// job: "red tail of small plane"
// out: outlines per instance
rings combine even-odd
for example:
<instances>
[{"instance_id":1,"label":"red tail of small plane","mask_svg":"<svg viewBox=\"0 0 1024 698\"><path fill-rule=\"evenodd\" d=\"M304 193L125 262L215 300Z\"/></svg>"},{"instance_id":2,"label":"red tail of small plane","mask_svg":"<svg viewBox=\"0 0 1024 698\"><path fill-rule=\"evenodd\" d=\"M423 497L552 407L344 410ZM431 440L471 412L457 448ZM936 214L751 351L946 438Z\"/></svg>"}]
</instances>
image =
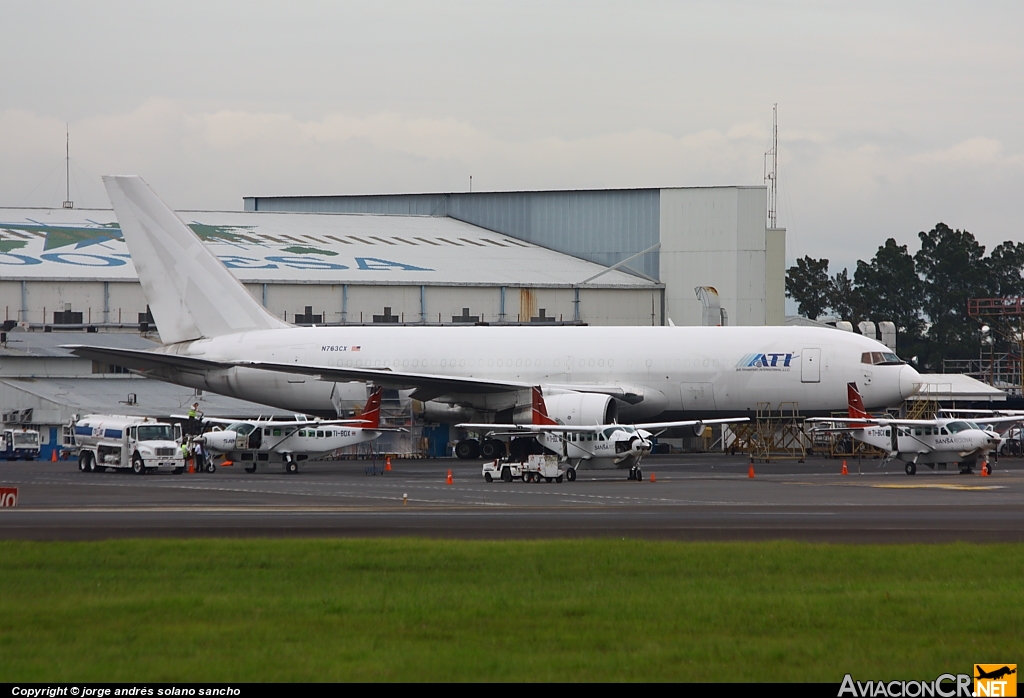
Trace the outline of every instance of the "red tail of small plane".
<instances>
[{"instance_id":1,"label":"red tail of small plane","mask_svg":"<svg viewBox=\"0 0 1024 698\"><path fill-rule=\"evenodd\" d=\"M535 425L557 425L556 421L549 417L547 411L541 388L539 386L532 388L532 423Z\"/></svg>"},{"instance_id":2,"label":"red tail of small plane","mask_svg":"<svg viewBox=\"0 0 1024 698\"><path fill-rule=\"evenodd\" d=\"M373 429L380 426L380 413L383 388L378 386L368 399L363 411L359 418L363 423L359 425L362 429Z\"/></svg>"},{"instance_id":3,"label":"red tail of small plane","mask_svg":"<svg viewBox=\"0 0 1024 698\"><path fill-rule=\"evenodd\" d=\"M852 419L861 418L869 418L870 416L866 411L862 397L855 381L848 383L848 417ZM867 423L850 423L850 428L865 428L871 425Z\"/></svg>"}]
</instances>

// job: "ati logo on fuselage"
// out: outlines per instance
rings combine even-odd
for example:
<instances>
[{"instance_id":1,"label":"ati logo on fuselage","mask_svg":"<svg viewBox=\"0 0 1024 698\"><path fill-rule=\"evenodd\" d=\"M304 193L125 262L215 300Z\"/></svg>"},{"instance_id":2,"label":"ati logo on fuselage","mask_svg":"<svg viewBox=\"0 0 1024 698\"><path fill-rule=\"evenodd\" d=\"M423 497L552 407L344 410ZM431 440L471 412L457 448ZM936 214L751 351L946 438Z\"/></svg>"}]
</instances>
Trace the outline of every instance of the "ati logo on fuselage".
<instances>
[{"instance_id":1,"label":"ati logo on fuselage","mask_svg":"<svg viewBox=\"0 0 1024 698\"><path fill-rule=\"evenodd\" d=\"M754 353L745 355L736 366L737 370L789 370L794 359L799 358L799 354L789 353Z\"/></svg>"}]
</instances>

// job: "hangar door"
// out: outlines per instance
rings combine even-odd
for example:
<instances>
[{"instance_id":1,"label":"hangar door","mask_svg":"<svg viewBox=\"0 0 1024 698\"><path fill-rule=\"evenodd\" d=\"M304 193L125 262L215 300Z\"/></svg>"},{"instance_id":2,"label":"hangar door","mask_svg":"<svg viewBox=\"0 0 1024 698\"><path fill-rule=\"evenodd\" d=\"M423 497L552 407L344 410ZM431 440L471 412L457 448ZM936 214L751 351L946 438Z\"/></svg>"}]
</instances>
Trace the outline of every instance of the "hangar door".
<instances>
[{"instance_id":1,"label":"hangar door","mask_svg":"<svg viewBox=\"0 0 1024 698\"><path fill-rule=\"evenodd\" d=\"M821 352L820 348L804 348L801 353L801 379L803 383L820 383L820 360Z\"/></svg>"}]
</instances>

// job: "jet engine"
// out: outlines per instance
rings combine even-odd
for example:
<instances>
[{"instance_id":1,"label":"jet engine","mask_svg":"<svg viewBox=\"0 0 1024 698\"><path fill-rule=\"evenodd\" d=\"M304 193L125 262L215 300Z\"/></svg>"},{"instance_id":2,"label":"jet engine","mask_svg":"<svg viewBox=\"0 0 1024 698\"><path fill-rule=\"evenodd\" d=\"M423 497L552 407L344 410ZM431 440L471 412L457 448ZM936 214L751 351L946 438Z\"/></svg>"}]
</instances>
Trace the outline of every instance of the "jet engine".
<instances>
[{"instance_id":1,"label":"jet engine","mask_svg":"<svg viewBox=\"0 0 1024 698\"><path fill-rule=\"evenodd\" d=\"M570 426L584 426L598 424L608 424L617 420L617 403L613 398L607 395L593 393L567 392L545 396L545 401L549 417L562 424Z\"/></svg>"}]
</instances>

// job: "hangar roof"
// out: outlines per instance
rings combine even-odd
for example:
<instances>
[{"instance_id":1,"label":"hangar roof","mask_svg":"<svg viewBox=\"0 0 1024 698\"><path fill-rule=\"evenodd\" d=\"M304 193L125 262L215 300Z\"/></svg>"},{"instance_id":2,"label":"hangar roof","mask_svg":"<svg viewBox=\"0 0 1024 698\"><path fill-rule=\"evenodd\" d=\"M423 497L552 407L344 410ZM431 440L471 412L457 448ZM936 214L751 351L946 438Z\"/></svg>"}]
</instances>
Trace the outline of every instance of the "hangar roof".
<instances>
[{"instance_id":1,"label":"hangar roof","mask_svg":"<svg viewBox=\"0 0 1024 698\"><path fill-rule=\"evenodd\" d=\"M186 413L193 402L198 401L205 416L225 418L267 416L282 412L269 407L208 392L197 398L195 391L189 388L140 377L98 375L94 377L55 378L0 378L0 392L13 391L23 395L16 398L9 394L7 399L16 404L26 405L32 402L60 406L62 410L83 414L116 414L146 416L166 416Z\"/></svg>"},{"instance_id":2,"label":"hangar roof","mask_svg":"<svg viewBox=\"0 0 1024 698\"><path fill-rule=\"evenodd\" d=\"M404 215L182 211L177 213L242 281L250 283L383 284L572 287L597 276L586 288L655 288L660 284L635 276L443 216ZM113 281L135 281L137 276L112 209L30 209L0 208L0 266L4 279L27 280L39 279Z\"/></svg>"}]
</instances>

